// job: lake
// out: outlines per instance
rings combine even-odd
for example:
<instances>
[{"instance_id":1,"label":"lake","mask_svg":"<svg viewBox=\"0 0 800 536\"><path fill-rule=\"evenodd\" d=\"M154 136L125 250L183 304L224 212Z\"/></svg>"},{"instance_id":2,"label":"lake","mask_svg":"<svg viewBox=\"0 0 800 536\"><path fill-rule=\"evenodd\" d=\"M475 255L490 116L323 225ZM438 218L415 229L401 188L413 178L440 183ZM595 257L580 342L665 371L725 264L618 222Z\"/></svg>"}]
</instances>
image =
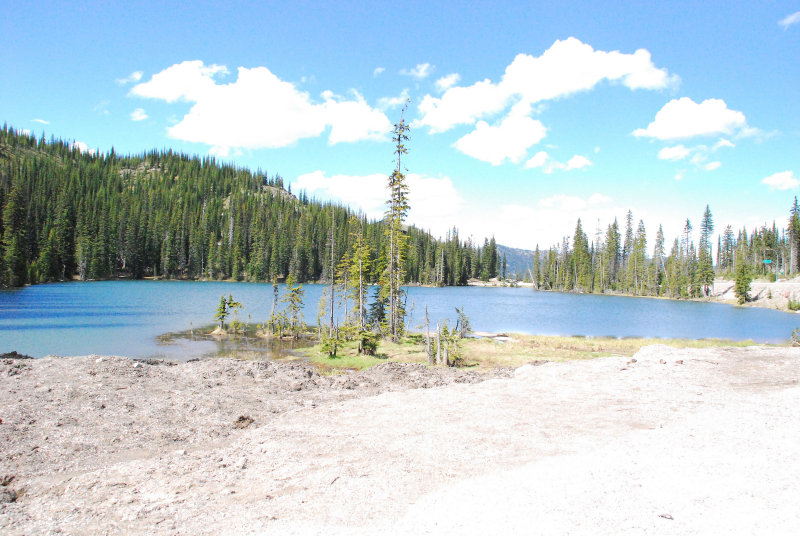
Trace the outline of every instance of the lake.
<instances>
[{"instance_id":1,"label":"lake","mask_svg":"<svg viewBox=\"0 0 800 536\"><path fill-rule=\"evenodd\" d=\"M57 283L0 291L0 353L14 350L31 356L100 354L179 359L215 354L229 349L248 348L252 343L247 341L219 343L198 337L178 338L169 343L160 342L156 337L168 332L194 331L198 335L211 324L220 296L231 294L244 305L240 320L259 324L267 319L272 303L272 285L262 283L151 281L106 281ZM761 308L740 308L722 304L611 296L540 292L525 288L450 287L446 288L410 287L407 307L410 313L409 327L416 329L423 323L426 304L432 324L445 319L455 320L455 306L464 308L474 330L553 335L680 338L716 338L774 343L788 341L793 329L800 326L800 316ZM305 285L305 322L315 325L319 298L324 287L320 285ZM253 345L254 350L267 353L276 349Z\"/></svg>"}]
</instances>

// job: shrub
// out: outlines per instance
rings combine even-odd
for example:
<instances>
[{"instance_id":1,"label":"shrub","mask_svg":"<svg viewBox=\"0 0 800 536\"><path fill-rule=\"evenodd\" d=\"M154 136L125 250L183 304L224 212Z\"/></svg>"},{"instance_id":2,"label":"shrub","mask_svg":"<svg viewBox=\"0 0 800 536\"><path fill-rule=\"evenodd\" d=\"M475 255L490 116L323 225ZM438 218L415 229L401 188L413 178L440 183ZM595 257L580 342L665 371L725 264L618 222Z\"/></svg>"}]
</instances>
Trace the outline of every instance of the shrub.
<instances>
[{"instance_id":1,"label":"shrub","mask_svg":"<svg viewBox=\"0 0 800 536\"><path fill-rule=\"evenodd\" d=\"M377 352L379 337L377 333L370 331L364 331L360 332L358 353L366 355L375 356Z\"/></svg>"}]
</instances>

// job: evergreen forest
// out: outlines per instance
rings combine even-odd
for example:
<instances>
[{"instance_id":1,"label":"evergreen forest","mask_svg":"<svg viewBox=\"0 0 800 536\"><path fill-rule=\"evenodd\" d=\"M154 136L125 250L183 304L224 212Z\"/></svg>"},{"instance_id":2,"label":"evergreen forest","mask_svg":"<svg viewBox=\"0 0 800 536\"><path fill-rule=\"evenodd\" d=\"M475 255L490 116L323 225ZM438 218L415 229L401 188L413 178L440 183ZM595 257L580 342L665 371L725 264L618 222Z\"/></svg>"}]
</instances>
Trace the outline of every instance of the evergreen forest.
<instances>
[{"instance_id":1,"label":"evergreen forest","mask_svg":"<svg viewBox=\"0 0 800 536\"><path fill-rule=\"evenodd\" d=\"M579 219L572 235L564 237L562 243L543 251L536 247L530 275L536 289L586 292L615 292L634 295L685 298L707 296L716 276L732 280L744 273L747 278L762 277L774 280L780 275L791 276L797 275L800 246L800 209L796 197L788 215L788 231L764 225L749 232L745 229L734 230L729 224L718 234L714 245L714 221L709 205L701 215L699 231L700 240L696 245L692 238L694 229L690 219L686 219L681 235L668 243L660 225L652 247L648 249L646 227L641 219L635 225L632 212L628 210L623 230L616 220L603 231L598 227L591 242Z\"/></svg>"},{"instance_id":2,"label":"evergreen forest","mask_svg":"<svg viewBox=\"0 0 800 536\"><path fill-rule=\"evenodd\" d=\"M165 150L153 150L139 155L97 154L83 152L67 141L24 133L4 125L0 133L0 285L10 287L54 281L154 277L158 278L263 281L325 281L358 238L364 241L372 270L365 274L367 282L377 282L387 258L386 222L369 220L345 206L311 200L304 193L294 196L279 176L218 162L210 157L200 158ZM494 238L477 245L461 239L455 228L442 241L411 225L401 229L405 238L403 284L465 285L470 278L488 279L497 276L501 266Z\"/></svg>"},{"instance_id":3,"label":"evergreen forest","mask_svg":"<svg viewBox=\"0 0 800 536\"><path fill-rule=\"evenodd\" d=\"M4 124L0 134L0 285L7 287L71 279L148 278L263 281L326 282L342 272L340 264L357 250L364 261L366 282L378 284L390 257L390 218L373 222L346 206L309 199L303 191L294 196L279 176L167 150L154 150L137 155L84 153L67 141L22 133ZM507 270L504 249L493 238L476 245L471 238L462 239L454 227L442 241L413 226L403 226L403 284L466 285L468 280L513 277L533 282L536 289L690 298L706 295L716 276L733 279L738 270L754 277L795 276L800 246L800 210L796 197L788 212L786 229L765 225L751 230L726 227L716 235L710 206L699 218L699 243L693 243L694 225L687 218L682 234L669 243L659 226L654 243L648 245L645 224L629 211L622 226L616 221L589 235L579 219L573 233L544 251L537 247L526 270Z\"/></svg>"}]
</instances>

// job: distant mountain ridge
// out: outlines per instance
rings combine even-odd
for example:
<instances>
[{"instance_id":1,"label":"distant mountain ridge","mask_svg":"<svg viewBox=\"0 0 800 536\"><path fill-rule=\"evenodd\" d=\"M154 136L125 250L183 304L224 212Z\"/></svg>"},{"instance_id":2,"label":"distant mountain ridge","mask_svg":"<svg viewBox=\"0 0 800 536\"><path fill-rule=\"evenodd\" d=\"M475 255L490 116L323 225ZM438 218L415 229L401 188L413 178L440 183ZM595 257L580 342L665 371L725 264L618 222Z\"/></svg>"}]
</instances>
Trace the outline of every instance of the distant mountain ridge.
<instances>
[{"instance_id":1,"label":"distant mountain ridge","mask_svg":"<svg viewBox=\"0 0 800 536\"><path fill-rule=\"evenodd\" d=\"M532 266L534 255L534 251L525 249L515 248L497 244L498 258L502 259L505 254L507 266L506 270L508 278L524 279L529 276L528 271Z\"/></svg>"}]
</instances>

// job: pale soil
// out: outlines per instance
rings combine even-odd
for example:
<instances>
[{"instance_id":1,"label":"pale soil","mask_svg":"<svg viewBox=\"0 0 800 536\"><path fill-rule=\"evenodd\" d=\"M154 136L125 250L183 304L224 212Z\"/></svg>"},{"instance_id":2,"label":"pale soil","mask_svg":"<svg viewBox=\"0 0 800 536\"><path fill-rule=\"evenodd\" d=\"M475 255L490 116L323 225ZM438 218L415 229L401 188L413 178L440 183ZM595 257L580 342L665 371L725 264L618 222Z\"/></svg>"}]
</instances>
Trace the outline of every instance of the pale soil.
<instances>
[{"instance_id":1,"label":"pale soil","mask_svg":"<svg viewBox=\"0 0 800 536\"><path fill-rule=\"evenodd\" d=\"M513 534L798 534L800 524L800 349L751 347L686 350L657 346L644 348L633 359L614 357L521 367L508 377L488 379L471 372L390 363L365 372L334 378L319 376L305 364L211 360L174 365L136 363L122 358L74 357L0 361L0 475L15 476L3 489L6 502L17 492L17 501L0 504L0 533L7 534Z\"/></svg>"},{"instance_id":2,"label":"pale soil","mask_svg":"<svg viewBox=\"0 0 800 536\"><path fill-rule=\"evenodd\" d=\"M788 311L788 300L800 301L800 276L790 279L780 279L776 282L758 281L752 281L749 295L750 301L745 305ZM734 291L735 282L730 280L715 279L711 295L711 300L735 304L737 300Z\"/></svg>"}]
</instances>

